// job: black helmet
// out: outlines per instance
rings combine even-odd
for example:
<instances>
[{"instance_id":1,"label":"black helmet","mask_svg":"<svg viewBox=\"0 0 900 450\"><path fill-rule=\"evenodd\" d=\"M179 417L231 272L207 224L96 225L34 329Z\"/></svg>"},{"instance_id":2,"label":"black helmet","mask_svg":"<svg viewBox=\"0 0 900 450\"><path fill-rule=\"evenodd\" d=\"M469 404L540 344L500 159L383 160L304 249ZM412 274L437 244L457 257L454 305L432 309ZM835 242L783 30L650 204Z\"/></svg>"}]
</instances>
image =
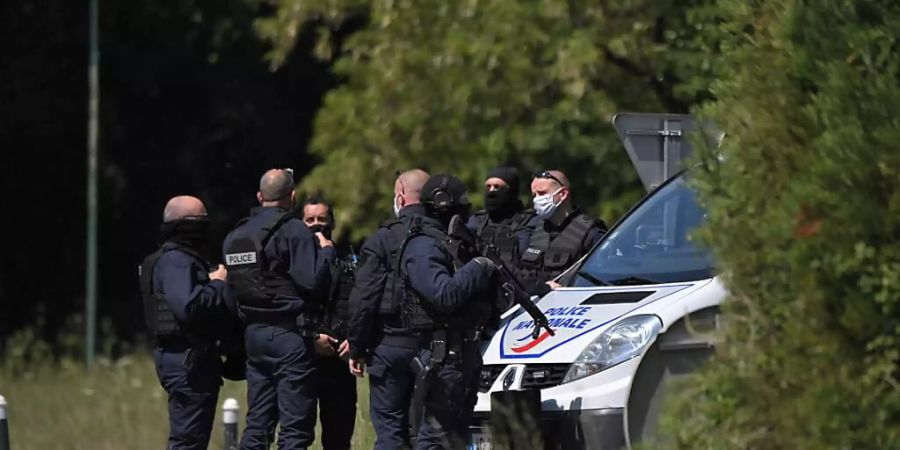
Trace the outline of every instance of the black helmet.
<instances>
[{"instance_id":1,"label":"black helmet","mask_svg":"<svg viewBox=\"0 0 900 450\"><path fill-rule=\"evenodd\" d=\"M458 214L466 217L472 208L468 198L465 186L458 178L452 175L442 174L431 176L422 188L421 201L429 215L438 218L447 220L454 215Z\"/></svg>"}]
</instances>

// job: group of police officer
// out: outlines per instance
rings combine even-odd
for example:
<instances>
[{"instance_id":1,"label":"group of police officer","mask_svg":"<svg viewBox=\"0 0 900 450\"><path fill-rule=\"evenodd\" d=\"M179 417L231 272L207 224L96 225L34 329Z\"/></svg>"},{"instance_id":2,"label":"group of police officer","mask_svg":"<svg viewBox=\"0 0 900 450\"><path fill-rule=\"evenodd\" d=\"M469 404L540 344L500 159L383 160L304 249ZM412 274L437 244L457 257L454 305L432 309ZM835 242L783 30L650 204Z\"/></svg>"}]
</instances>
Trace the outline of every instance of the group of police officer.
<instances>
[{"instance_id":1,"label":"group of police officer","mask_svg":"<svg viewBox=\"0 0 900 450\"><path fill-rule=\"evenodd\" d=\"M160 383L168 395L170 426L168 449L207 449L222 378L247 381L248 408L241 449L269 449L277 427L279 449L305 449L313 443L318 403L324 449L349 449L356 416L356 378L369 374L370 416L376 435L375 449L463 447L477 392L481 367L480 345L488 338L504 305L497 297L497 263L514 268L515 277L530 295L541 296L560 285L554 279L598 242L605 230L603 222L585 215L573 203L568 179L561 171L538 171L531 180L534 209L526 209L519 199L519 177L516 168L498 166L485 180L485 210L469 216L471 206L463 182L451 175L433 175L418 169L398 173L394 183L394 218L382 224L364 244L358 259L351 248L336 249L330 237L335 224L331 205L323 198L306 199L299 214L295 207L294 181L290 169L271 169L261 177L256 208L229 233L221 247L225 266L212 267L203 251L210 227L206 209L199 199L183 195L170 200L164 209L161 246L144 260L139 273L147 322L154 339L154 358ZM462 254L447 233L449 225L468 219L464 225L479 238L472 251ZM478 255L487 245L498 251L502 262Z\"/></svg>"}]
</instances>

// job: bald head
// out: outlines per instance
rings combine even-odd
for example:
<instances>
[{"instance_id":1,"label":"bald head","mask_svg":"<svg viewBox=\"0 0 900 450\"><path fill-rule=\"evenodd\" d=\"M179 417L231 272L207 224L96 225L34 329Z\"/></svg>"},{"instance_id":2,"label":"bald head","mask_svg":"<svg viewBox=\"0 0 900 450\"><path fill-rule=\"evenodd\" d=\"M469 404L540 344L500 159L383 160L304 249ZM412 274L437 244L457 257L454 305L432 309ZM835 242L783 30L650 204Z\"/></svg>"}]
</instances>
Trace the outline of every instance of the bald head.
<instances>
[{"instance_id":1,"label":"bald head","mask_svg":"<svg viewBox=\"0 0 900 450\"><path fill-rule=\"evenodd\" d=\"M419 169L412 169L399 174L395 183L394 191L395 197L401 197L397 205L401 207L419 203L423 186L428 181L429 175L426 171Z\"/></svg>"},{"instance_id":2,"label":"bald head","mask_svg":"<svg viewBox=\"0 0 900 450\"><path fill-rule=\"evenodd\" d=\"M284 169L270 169L261 177L257 197L260 203L264 206L276 206L289 207L293 200L294 188L294 182L292 174Z\"/></svg>"},{"instance_id":3,"label":"bald head","mask_svg":"<svg viewBox=\"0 0 900 450\"><path fill-rule=\"evenodd\" d=\"M171 222L183 219L189 216L204 216L208 214L203 203L198 198L191 196L176 196L169 200L165 206L163 222Z\"/></svg>"}]
</instances>

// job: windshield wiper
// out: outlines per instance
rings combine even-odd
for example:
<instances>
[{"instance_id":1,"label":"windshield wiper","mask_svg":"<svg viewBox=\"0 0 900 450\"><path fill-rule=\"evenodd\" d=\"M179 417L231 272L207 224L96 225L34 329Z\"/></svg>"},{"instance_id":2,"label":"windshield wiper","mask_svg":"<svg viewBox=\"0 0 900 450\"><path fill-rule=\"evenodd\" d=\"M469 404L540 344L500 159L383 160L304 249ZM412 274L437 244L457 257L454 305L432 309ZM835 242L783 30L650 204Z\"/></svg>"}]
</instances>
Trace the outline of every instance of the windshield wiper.
<instances>
[{"instance_id":1,"label":"windshield wiper","mask_svg":"<svg viewBox=\"0 0 900 450\"><path fill-rule=\"evenodd\" d=\"M577 271L576 275L581 277L592 283L595 286L609 286L612 284L603 281L597 278L585 271Z\"/></svg>"},{"instance_id":2,"label":"windshield wiper","mask_svg":"<svg viewBox=\"0 0 900 450\"><path fill-rule=\"evenodd\" d=\"M633 285L656 284L661 284L662 282L642 277L631 276L622 278L610 281L607 285L615 285L619 286L624 285Z\"/></svg>"}]
</instances>

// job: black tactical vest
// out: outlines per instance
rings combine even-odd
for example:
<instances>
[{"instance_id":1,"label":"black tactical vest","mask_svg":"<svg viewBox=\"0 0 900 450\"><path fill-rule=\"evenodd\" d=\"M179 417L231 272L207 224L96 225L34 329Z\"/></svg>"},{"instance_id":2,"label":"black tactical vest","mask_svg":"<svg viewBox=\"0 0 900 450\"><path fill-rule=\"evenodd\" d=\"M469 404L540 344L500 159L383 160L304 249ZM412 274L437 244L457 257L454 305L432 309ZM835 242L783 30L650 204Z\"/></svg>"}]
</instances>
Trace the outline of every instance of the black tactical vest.
<instances>
[{"instance_id":1,"label":"black tactical vest","mask_svg":"<svg viewBox=\"0 0 900 450\"><path fill-rule=\"evenodd\" d=\"M293 214L285 213L266 226L259 228L245 226L250 218L243 219L235 229L232 240L225 250L225 262L228 272L227 283L234 292L238 303L249 307L265 309L271 305L271 300L278 296L299 297L299 292L288 274L272 272L264 250L269 241L279 228L290 220L299 218Z\"/></svg>"},{"instance_id":2,"label":"black tactical vest","mask_svg":"<svg viewBox=\"0 0 900 450\"><path fill-rule=\"evenodd\" d=\"M522 253L520 262L519 279L526 287L530 288L555 278L585 253L584 242L590 230L597 224L595 220L583 214L579 214L572 218L566 227L551 242L550 235L542 226L538 226L533 232L529 242L529 247Z\"/></svg>"},{"instance_id":3,"label":"black tactical vest","mask_svg":"<svg viewBox=\"0 0 900 450\"><path fill-rule=\"evenodd\" d=\"M341 339L345 338L347 333L348 308L350 295L355 281L357 266L356 256L352 254L343 258L337 258L332 266L332 283L329 290L329 302L322 325L325 332L336 338Z\"/></svg>"},{"instance_id":4,"label":"black tactical vest","mask_svg":"<svg viewBox=\"0 0 900 450\"><path fill-rule=\"evenodd\" d=\"M175 316L163 296L155 293L153 287L153 274L157 263L164 253L176 249L175 248L161 248L146 257L138 269L139 279L142 296L145 321L151 342L159 338L182 336L181 328L176 320Z\"/></svg>"},{"instance_id":5,"label":"black tactical vest","mask_svg":"<svg viewBox=\"0 0 900 450\"><path fill-rule=\"evenodd\" d=\"M533 216L533 210L524 210L515 214L509 219L499 222L491 222L487 211L481 211L475 214L476 222L475 233L480 239L479 247L489 244L495 245L501 257L507 264L516 265L520 255L517 233L525 228ZM483 252L483 247L478 249Z\"/></svg>"},{"instance_id":6,"label":"black tactical vest","mask_svg":"<svg viewBox=\"0 0 900 450\"><path fill-rule=\"evenodd\" d=\"M152 341L157 338L176 337L183 337L187 338L170 307L164 297L154 292L153 285L153 278L157 262L166 252L178 250L193 257L204 265L204 270L209 270L204 258L196 252L186 247L180 246L159 247L161 248L146 257L138 269L140 286L143 301L145 321Z\"/></svg>"},{"instance_id":7,"label":"black tactical vest","mask_svg":"<svg viewBox=\"0 0 900 450\"><path fill-rule=\"evenodd\" d=\"M396 273L401 274L402 284L403 314L404 322L412 332L430 332L440 329L448 329L458 332L481 329L492 316L493 303L492 298L477 299L468 302L457 311L450 315L441 314L434 311L422 297L412 288L408 275L402 269L401 264L403 252L408 241L419 235L430 236L438 242L441 250L453 264L450 271L452 275L467 262L461 260L449 250L449 239L446 233L439 229L431 226L422 226L417 220L410 225L410 230L398 253L395 269Z\"/></svg>"},{"instance_id":8,"label":"black tactical vest","mask_svg":"<svg viewBox=\"0 0 900 450\"><path fill-rule=\"evenodd\" d=\"M392 240L385 264L387 271L387 275L383 292L379 305L379 314L382 320L388 322L393 326L399 328L407 328L403 323L391 323L401 321L403 299L401 285L396 271L399 264L399 253L407 238L411 219L398 219L386 222L382 226L390 231Z\"/></svg>"}]
</instances>

